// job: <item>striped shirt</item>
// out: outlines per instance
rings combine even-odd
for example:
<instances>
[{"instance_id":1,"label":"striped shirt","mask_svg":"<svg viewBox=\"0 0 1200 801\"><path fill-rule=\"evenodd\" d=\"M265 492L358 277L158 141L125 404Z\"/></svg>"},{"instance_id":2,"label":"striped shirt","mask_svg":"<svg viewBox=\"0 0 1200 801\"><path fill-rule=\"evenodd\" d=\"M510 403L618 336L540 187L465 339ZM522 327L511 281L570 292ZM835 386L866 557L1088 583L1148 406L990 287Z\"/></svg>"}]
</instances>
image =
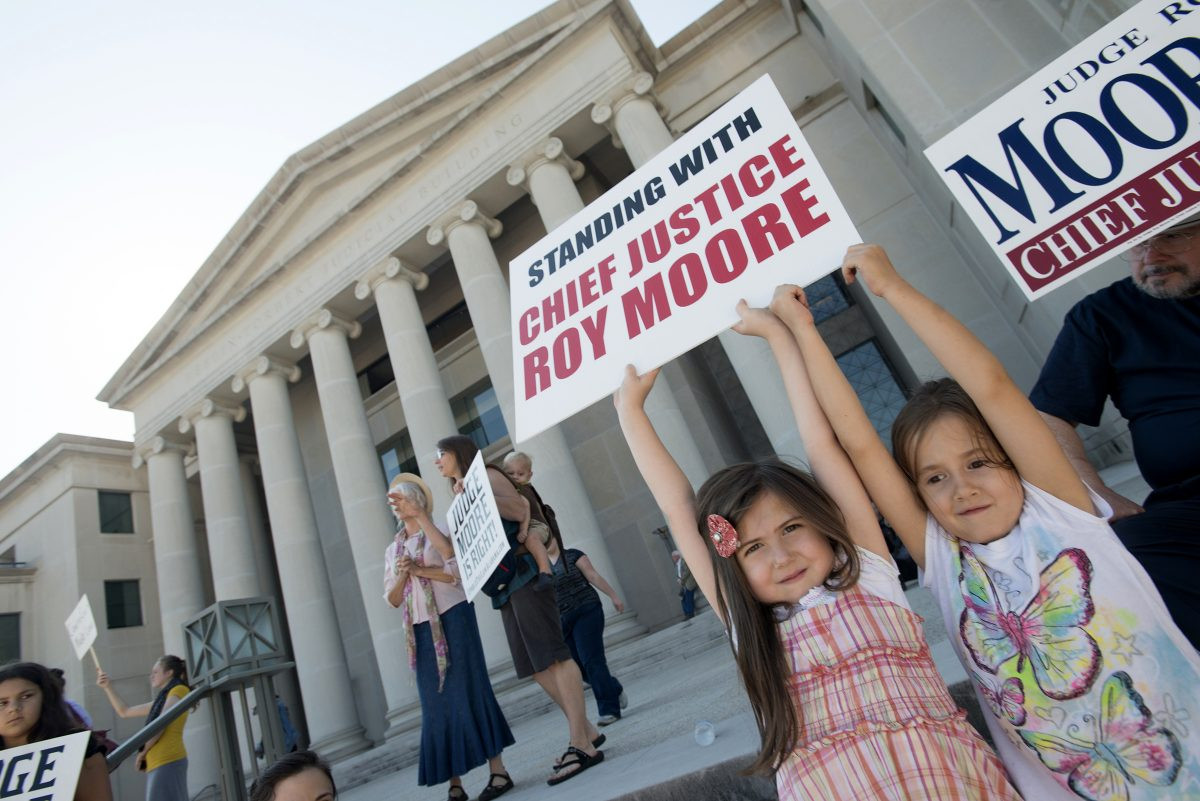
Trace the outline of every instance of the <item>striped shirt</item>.
<instances>
[{"instance_id":1,"label":"striped shirt","mask_svg":"<svg viewBox=\"0 0 1200 801\"><path fill-rule=\"evenodd\" d=\"M559 559L553 563L552 568L560 616L564 616L575 609L601 602L598 594L581 571L577 568L576 563L586 555L578 549L567 549Z\"/></svg>"}]
</instances>

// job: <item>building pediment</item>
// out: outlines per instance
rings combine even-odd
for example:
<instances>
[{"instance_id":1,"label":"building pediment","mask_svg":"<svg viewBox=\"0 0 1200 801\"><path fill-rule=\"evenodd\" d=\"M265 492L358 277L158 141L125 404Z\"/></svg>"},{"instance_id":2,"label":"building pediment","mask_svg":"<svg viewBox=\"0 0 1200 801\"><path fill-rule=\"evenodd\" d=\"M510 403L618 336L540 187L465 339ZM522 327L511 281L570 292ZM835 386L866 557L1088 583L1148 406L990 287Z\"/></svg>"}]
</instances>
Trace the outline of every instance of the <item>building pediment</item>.
<instances>
[{"instance_id":1,"label":"building pediment","mask_svg":"<svg viewBox=\"0 0 1200 801\"><path fill-rule=\"evenodd\" d=\"M493 107L538 62L569 47L580 30L597 17L608 16L629 35L621 37L629 49L652 47L636 17L622 0L598 0L592 3L562 0L407 88L288 158L162 317L97 397L115 408L131 409L138 404L130 397L162 367L220 328L230 313L259 299L273 284L286 283L302 256L325 247L353 212L381 194L405 171L423 168L431 159L447 159L447 144L485 109Z\"/></svg>"}]
</instances>

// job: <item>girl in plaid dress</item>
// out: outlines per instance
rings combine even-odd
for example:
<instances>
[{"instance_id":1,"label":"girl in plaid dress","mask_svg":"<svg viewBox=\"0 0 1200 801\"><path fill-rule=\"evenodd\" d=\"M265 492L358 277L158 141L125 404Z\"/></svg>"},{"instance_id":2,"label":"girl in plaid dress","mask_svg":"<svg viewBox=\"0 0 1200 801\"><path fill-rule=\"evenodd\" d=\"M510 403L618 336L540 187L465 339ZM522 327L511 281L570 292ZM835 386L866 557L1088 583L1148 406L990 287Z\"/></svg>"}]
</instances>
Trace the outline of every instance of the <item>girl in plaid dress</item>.
<instances>
[{"instance_id":1,"label":"girl in plaid dress","mask_svg":"<svg viewBox=\"0 0 1200 801\"><path fill-rule=\"evenodd\" d=\"M615 399L621 425L638 467L666 517L682 555L700 587L728 629L736 662L763 740L754 770L774 771L780 800L883 799L894 801L969 799L1019 799L997 758L957 710L935 668L917 616L907 607L890 554L863 486L816 401L795 339L772 311L750 308L742 301L736 332L765 337L778 362L814 474L809 474L776 459L724 468L704 483L697 496L655 432L642 407L658 371L640 377L630 366ZM794 297L778 293L772 310L798 304Z\"/></svg>"}]
</instances>

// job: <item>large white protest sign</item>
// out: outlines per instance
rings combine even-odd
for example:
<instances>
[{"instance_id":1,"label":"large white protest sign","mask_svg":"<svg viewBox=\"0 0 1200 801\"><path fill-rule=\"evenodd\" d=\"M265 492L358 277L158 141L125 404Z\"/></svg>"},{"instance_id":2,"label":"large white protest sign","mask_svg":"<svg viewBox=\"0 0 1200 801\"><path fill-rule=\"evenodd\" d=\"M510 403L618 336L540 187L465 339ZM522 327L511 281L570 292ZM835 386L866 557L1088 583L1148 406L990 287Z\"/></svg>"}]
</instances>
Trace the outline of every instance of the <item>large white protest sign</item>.
<instances>
[{"instance_id":1,"label":"large white protest sign","mask_svg":"<svg viewBox=\"0 0 1200 801\"><path fill-rule=\"evenodd\" d=\"M1194 2L1153 2L1145 0L1044 68L925 151L928 158L1029 299L1039 296L1192 212L1200 199L1200 11Z\"/></svg>"},{"instance_id":2,"label":"large white protest sign","mask_svg":"<svg viewBox=\"0 0 1200 801\"><path fill-rule=\"evenodd\" d=\"M81 598L77 605L64 623L78 659L82 659L93 645L97 637L97 629L88 598L85 593Z\"/></svg>"},{"instance_id":3,"label":"large white protest sign","mask_svg":"<svg viewBox=\"0 0 1200 801\"><path fill-rule=\"evenodd\" d=\"M469 600L473 599L509 547L482 456L479 451L463 479L463 492L457 495L448 512L448 523L465 594Z\"/></svg>"},{"instance_id":4,"label":"large white protest sign","mask_svg":"<svg viewBox=\"0 0 1200 801\"><path fill-rule=\"evenodd\" d=\"M839 266L847 246L859 240L856 231L771 79L765 75L647 163L510 263L517 442L527 439L617 389L626 363L642 371L661 365L736 323L735 302L744 297L753 305L765 305L778 283L807 284Z\"/></svg>"},{"instance_id":5,"label":"large white protest sign","mask_svg":"<svg viewBox=\"0 0 1200 801\"><path fill-rule=\"evenodd\" d=\"M0 750L0 796L7 801L73 801L88 741L92 734L87 731Z\"/></svg>"}]
</instances>

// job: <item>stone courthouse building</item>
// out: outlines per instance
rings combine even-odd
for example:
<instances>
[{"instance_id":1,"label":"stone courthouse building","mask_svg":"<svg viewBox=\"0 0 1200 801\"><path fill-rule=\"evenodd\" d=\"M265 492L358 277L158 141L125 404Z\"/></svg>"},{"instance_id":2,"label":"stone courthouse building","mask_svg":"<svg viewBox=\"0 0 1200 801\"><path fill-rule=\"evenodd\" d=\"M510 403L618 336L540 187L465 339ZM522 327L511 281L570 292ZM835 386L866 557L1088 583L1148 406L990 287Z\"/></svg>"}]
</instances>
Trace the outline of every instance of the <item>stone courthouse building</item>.
<instances>
[{"instance_id":1,"label":"stone courthouse building","mask_svg":"<svg viewBox=\"0 0 1200 801\"><path fill-rule=\"evenodd\" d=\"M314 747L336 759L420 724L418 701L405 656L400 615L382 601L383 552L395 529L385 503L386 480L401 469L427 476L443 513L451 496L433 466L435 440L457 431L473 436L491 458L516 446L534 455L535 484L557 511L568 543L585 551L628 603L627 620L652 629L678 620L679 608L661 517L633 465L609 401L598 402L528 442L510 442L513 394L506 264L764 73L770 73L865 241L881 242L916 285L956 314L997 353L1019 384L1028 389L1071 303L1124 272L1117 261L1031 305L956 208L922 150L1020 81L1134 3L1119 0L725 0L664 45L654 46L626 0L561 0L394 95L288 159L98 396L135 417L134 467L145 475L163 648L181 650L181 622L216 600L275 594L291 632L300 718ZM648 405L668 445L695 483L726 463L777 453L802 457L780 380L763 344L726 332L670 363ZM882 432L914 383L942 372L929 353L890 311L831 276L813 286L820 326ZM188 728L194 790L212 776L211 730L202 711ZM509 659L497 612L477 604L489 664L499 671ZM1116 420L1088 436L1096 454L1111 461L1128 458Z\"/></svg>"}]
</instances>

